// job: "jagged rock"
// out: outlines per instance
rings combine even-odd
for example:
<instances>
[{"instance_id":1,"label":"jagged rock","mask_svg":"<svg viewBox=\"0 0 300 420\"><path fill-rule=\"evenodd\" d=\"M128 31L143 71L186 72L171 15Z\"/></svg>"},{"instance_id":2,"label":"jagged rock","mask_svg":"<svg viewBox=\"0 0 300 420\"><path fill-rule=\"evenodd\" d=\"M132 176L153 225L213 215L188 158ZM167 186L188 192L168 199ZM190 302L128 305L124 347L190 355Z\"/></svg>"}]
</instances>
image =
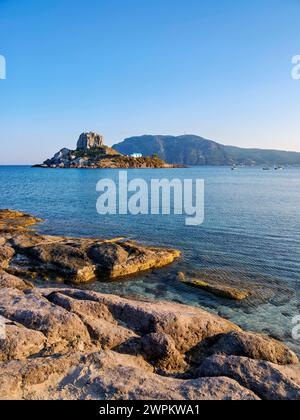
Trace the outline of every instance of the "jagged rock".
<instances>
[{"instance_id":1,"label":"jagged rock","mask_svg":"<svg viewBox=\"0 0 300 420\"><path fill-rule=\"evenodd\" d=\"M132 242L124 242L119 244L107 243L97 244L91 247L88 254L98 268L98 273L111 278L115 278L134 274L138 272L145 271L154 268L159 268L167 265L171 263L180 256L180 252L175 250L156 248L148 248L140 246Z\"/></svg>"},{"instance_id":2,"label":"jagged rock","mask_svg":"<svg viewBox=\"0 0 300 420\"><path fill-rule=\"evenodd\" d=\"M70 313L62 308L52 304L35 290L24 293L15 289L0 289L0 315L12 321L17 322L30 329L42 332L47 338L47 343L50 353L55 351L66 352L73 348L82 350L90 344L90 338L86 328L77 315Z\"/></svg>"},{"instance_id":3,"label":"jagged rock","mask_svg":"<svg viewBox=\"0 0 300 420\"><path fill-rule=\"evenodd\" d=\"M220 318L199 309L167 302L158 303L137 301L81 290L61 288L57 289L42 289L23 292L13 289L0 289L0 314L16 324L12 324L10 336L19 343L23 343L20 348L7 342L5 349L6 359L26 357L26 352L35 356L39 353L45 357L21 362L0 362L0 398L45 399L124 399L255 399L259 397L269 399L295 399L298 394L298 386L275 365L240 357L216 359L221 370L229 362L229 368L220 371L206 359L198 371L199 379L189 380L178 380L157 375L159 372L169 374L189 371L184 354L205 339L214 338L230 331L239 331L238 327ZM131 341L135 341L135 353L132 357L122 353L122 346ZM88 354L96 348L111 349L116 351L102 351L96 354ZM38 332L41 336L31 337L25 338L27 334ZM86 355L73 353L79 350ZM60 353L59 357L48 357Z\"/></svg>"},{"instance_id":4,"label":"jagged rock","mask_svg":"<svg viewBox=\"0 0 300 420\"><path fill-rule=\"evenodd\" d=\"M0 268L7 268L11 259L14 255L15 253L14 249L9 246L5 245L1 246L0 247Z\"/></svg>"},{"instance_id":5,"label":"jagged rock","mask_svg":"<svg viewBox=\"0 0 300 420\"><path fill-rule=\"evenodd\" d=\"M165 334L161 333L152 333L154 334L149 334L143 337L141 341L142 351L146 356L148 360L154 363L157 368L168 372L172 371L177 372L185 371L187 368L187 364L184 359L183 355L177 350L174 340L169 336Z\"/></svg>"},{"instance_id":6,"label":"jagged rock","mask_svg":"<svg viewBox=\"0 0 300 420\"><path fill-rule=\"evenodd\" d=\"M120 325L116 322L105 305L97 302L82 301L78 301L60 293L53 293L48 298L51 302L64 308L78 315L85 325L86 326L92 340L102 349L112 349L122 344L132 337L136 337L136 334Z\"/></svg>"},{"instance_id":7,"label":"jagged rock","mask_svg":"<svg viewBox=\"0 0 300 420\"><path fill-rule=\"evenodd\" d=\"M61 159L65 159L69 158L69 156L71 152L71 150L67 148L62 148L64 149L61 149L58 153L54 155L54 158L58 160Z\"/></svg>"},{"instance_id":8,"label":"jagged rock","mask_svg":"<svg viewBox=\"0 0 300 420\"><path fill-rule=\"evenodd\" d=\"M243 386L251 390L262 399L269 400L300 400L300 387L288 377L286 376L274 365L264 361L257 361L243 357L215 355L205 360L197 372L197 376L202 377L221 377L225 376L234 379Z\"/></svg>"},{"instance_id":9,"label":"jagged rock","mask_svg":"<svg viewBox=\"0 0 300 420\"><path fill-rule=\"evenodd\" d=\"M0 269L0 289L3 288L9 288L18 289L22 291L30 289L34 288L33 287L33 286L30 282L21 280L21 279L6 272Z\"/></svg>"},{"instance_id":10,"label":"jagged rock","mask_svg":"<svg viewBox=\"0 0 300 420\"><path fill-rule=\"evenodd\" d=\"M101 242L94 240L94 245L89 249L84 241L74 239L72 243L66 239L59 242L49 242L40 243L23 251L32 259L32 267L34 271L59 275L62 278L73 283L82 283L89 282L98 278L115 278L135 274L139 272L154 268L159 268L171 263L180 256L180 252L175 250L141 247L132 243L127 243L117 244Z\"/></svg>"},{"instance_id":11,"label":"jagged rock","mask_svg":"<svg viewBox=\"0 0 300 420\"><path fill-rule=\"evenodd\" d=\"M148 302L136 301L114 296L102 294L90 291L71 289L59 289L60 293L64 294L78 300L99 302L107 306L110 312L118 323L122 323L127 328L142 336L153 333L161 333L169 335L175 342L176 349L182 353L188 351L195 346L201 341L208 337L227 332L240 330L237 326L228 321L207 312L201 309L169 302ZM45 296L48 296L50 291L44 291Z\"/></svg>"},{"instance_id":12,"label":"jagged rock","mask_svg":"<svg viewBox=\"0 0 300 420\"><path fill-rule=\"evenodd\" d=\"M282 343L268 337L256 334L244 332L230 332L230 333L222 335L215 345L211 348L211 352L217 354L217 353L227 355L242 356L257 360L263 360L282 365L294 364L295 365L299 363L298 356Z\"/></svg>"},{"instance_id":13,"label":"jagged rock","mask_svg":"<svg viewBox=\"0 0 300 420\"><path fill-rule=\"evenodd\" d=\"M133 242L122 242L117 239L108 241L94 239L54 237L39 235L25 227L41 220L32 217L30 215L5 211L0 214L0 220L6 233L5 244L0 247L0 269L2 264L11 274L15 274L26 278L76 283L83 283L110 278L122 277L151 269L163 267L171 263L180 256L180 252L176 250L141 246ZM15 252L18 258L14 259L12 268L9 264Z\"/></svg>"},{"instance_id":14,"label":"jagged rock","mask_svg":"<svg viewBox=\"0 0 300 420\"><path fill-rule=\"evenodd\" d=\"M167 168L177 167L177 165L166 164L164 161L155 156L151 156L137 158L133 157L123 156L120 153L104 144L104 138L99 134L91 132L81 134L77 143L77 150L70 150L66 148L63 148L50 159L47 159L42 165L34 165L34 167L47 168L87 168L91 169L102 168Z\"/></svg>"},{"instance_id":15,"label":"jagged rock","mask_svg":"<svg viewBox=\"0 0 300 420\"><path fill-rule=\"evenodd\" d=\"M31 356L37 354L45 347L46 337L40 332L28 329L22 326L8 320L2 317L0 322L5 324L5 337L0 339L0 361L17 360L21 360L26 359Z\"/></svg>"},{"instance_id":16,"label":"jagged rock","mask_svg":"<svg viewBox=\"0 0 300 420\"><path fill-rule=\"evenodd\" d=\"M239 385L236 381L226 378L207 378L188 381L162 377L152 372L152 368L143 359L107 351L83 356L76 354L53 358L29 360L25 362L13 362L6 364L0 364L0 399L47 400L157 400L259 400L255 394Z\"/></svg>"},{"instance_id":17,"label":"jagged rock","mask_svg":"<svg viewBox=\"0 0 300 420\"><path fill-rule=\"evenodd\" d=\"M104 146L104 138L102 135L95 133L92 132L88 133L83 133L81 134L77 143L77 150L87 150L95 148L100 148Z\"/></svg>"},{"instance_id":18,"label":"jagged rock","mask_svg":"<svg viewBox=\"0 0 300 420\"><path fill-rule=\"evenodd\" d=\"M28 249L28 253L32 256L33 259L39 262L39 269L44 272L57 273L64 277L69 278L72 282L77 283L89 282L95 279L96 275L96 266L87 258L86 253L75 244L74 246L62 243L44 243Z\"/></svg>"},{"instance_id":19,"label":"jagged rock","mask_svg":"<svg viewBox=\"0 0 300 420\"><path fill-rule=\"evenodd\" d=\"M14 210L6 209L1 209L0 212L0 219L14 219L21 218L29 216L27 213L22 212Z\"/></svg>"}]
</instances>

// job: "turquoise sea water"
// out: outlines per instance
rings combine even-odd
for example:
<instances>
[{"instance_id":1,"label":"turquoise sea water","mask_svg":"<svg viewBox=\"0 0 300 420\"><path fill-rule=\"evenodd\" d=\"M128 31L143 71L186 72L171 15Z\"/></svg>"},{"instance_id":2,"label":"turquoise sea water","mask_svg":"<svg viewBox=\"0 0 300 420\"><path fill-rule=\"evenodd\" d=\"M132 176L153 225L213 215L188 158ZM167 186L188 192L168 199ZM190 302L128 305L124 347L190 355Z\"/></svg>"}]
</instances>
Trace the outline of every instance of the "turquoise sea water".
<instances>
[{"instance_id":1,"label":"turquoise sea water","mask_svg":"<svg viewBox=\"0 0 300 420\"><path fill-rule=\"evenodd\" d=\"M0 208L11 208L31 212L47 220L38 228L43 233L64 235L109 238L123 236L148 244L179 248L184 255L178 262L164 269L112 283L94 283L86 287L107 293L171 300L204 307L229 319L250 330L266 332L289 343L296 350L300 350L300 342L292 340L292 318L300 313L300 169L293 168L282 171L263 171L258 168L242 168L236 171L225 168L206 167L162 170L128 170L129 179L142 178L148 180L155 178L203 178L205 182L205 223L199 227L185 227L184 216L99 216L96 211L96 184L100 178L118 179L118 170L48 170L25 167L2 167L0 169ZM179 271L184 271L202 279L212 279L235 285L248 285L256 296L244 302L236 303L214 297L204 292L179 283L172 275Z\"/></svg>"}]
</instances>

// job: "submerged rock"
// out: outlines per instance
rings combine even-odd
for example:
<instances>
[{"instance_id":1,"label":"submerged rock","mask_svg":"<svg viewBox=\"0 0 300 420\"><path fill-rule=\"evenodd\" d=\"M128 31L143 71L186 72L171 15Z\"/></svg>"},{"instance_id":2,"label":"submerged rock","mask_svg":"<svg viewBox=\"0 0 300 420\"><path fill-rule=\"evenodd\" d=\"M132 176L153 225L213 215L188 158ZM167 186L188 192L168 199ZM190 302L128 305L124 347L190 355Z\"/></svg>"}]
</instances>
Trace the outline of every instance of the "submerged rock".
<instances>
[{"instance_id":1,"label":"submerged rock","mask_svg":"<svg viewBox=\"0 0 300 420\"><path fill-rule=\"evenodd\" d=\"M216 284L210 284L204 281L195 279L187 279L181 275L181 279L179 276L179 280L186 284L203 290L216 296L221 297L227 299L240 301L245 299L250 296L250 292L248 291L235 289L226 285Z\"/></svg>"}]
</instances>

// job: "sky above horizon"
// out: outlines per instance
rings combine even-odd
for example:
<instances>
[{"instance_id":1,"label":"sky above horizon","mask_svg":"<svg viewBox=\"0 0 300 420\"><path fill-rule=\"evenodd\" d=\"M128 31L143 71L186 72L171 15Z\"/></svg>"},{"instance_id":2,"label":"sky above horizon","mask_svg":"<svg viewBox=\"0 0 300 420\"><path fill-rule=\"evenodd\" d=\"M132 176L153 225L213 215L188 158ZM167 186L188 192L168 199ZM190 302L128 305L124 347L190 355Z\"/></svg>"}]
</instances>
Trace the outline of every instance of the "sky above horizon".
<instances>
[{"instance_id":1,"label":"sky above horizon","mask_svg":"<svg viewBox=\"0 0 300 420\"><path fill-rule=\"evenodd\" d=\"M103 134L109 146L127 137L145 134L166 134L170 135L195 134L229 145L300 151L300 80L292 80L292 56L300 55L300 0L154 0L150 1L130 0L0 0L0 55L5 57L7 65L7 79L0 81L0 135L1 143L0 164L25 164L40 163L63 147L74 148L80 133L86 131L96 131Z\"/></svg>"}]
</instances>

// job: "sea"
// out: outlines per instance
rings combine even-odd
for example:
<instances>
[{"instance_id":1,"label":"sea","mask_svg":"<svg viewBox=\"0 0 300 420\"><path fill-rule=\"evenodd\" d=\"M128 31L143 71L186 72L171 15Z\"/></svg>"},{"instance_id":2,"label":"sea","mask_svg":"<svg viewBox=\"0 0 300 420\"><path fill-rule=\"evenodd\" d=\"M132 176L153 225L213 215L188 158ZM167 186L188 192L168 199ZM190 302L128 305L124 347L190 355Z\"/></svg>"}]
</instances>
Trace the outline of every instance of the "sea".
<instances>
[{"instance_id":1,"label":"sea","mask_svg":"<svg viewBox=\"0 0 300 420\"><path fill-rule=\"evenodd\" d=\"M96 186L100 179L110 179L118 181L119 171L110 169L44 169L25 166L0 166L0 207L25 211L46 219L37 228L39 232L51 235L63 235L77 237L93 237L109 239L116 237L122 237L148 245L176 248L182 251L182 257L170 266L113 282L94 282L83 287L101 292L153 300L165 300L202 307L238 324L244 329L264 333L284 341L300 355L300 343L295 335L296 319L300 312L300 168L264 171L260 168L241 167L234 171L227 167L200 167L169 169L133 169L127 171L129 180L137 178L145 180L150 183L151 179L203 179L205 184L205 222L199 226L185 226L185 215L98 215L96 204L99 197ZM180 282L177 277L177 272L183 272L190 277L240 288L245 287L251 291L251 297L240 302L226 300Z\"/></svg>"}]
</instances>

